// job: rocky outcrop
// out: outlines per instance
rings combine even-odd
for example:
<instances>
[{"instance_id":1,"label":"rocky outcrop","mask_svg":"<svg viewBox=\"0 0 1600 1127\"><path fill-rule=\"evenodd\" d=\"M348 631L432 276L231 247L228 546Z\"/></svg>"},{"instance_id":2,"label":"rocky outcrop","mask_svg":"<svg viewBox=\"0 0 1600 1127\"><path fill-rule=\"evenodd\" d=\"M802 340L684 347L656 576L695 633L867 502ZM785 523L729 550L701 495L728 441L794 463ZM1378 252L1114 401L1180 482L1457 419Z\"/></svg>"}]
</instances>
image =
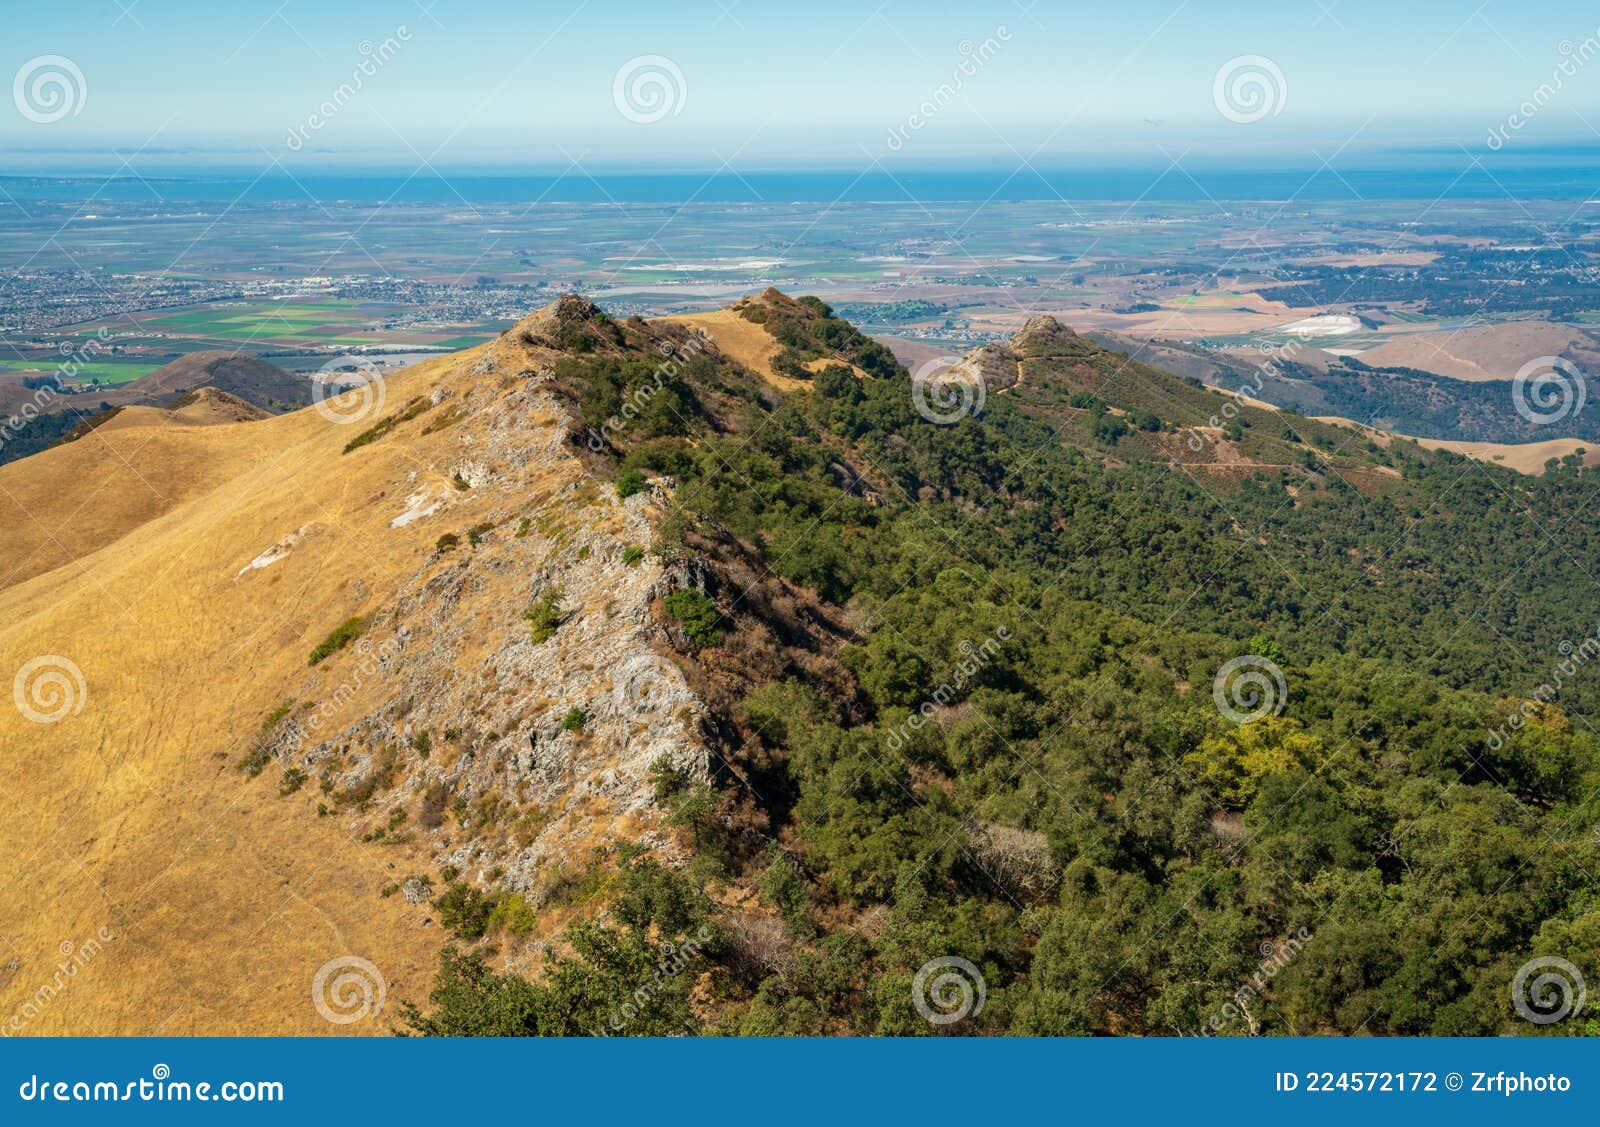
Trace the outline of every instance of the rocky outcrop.
<instances>
[{"instance_id":1,"label":"rocky outcrop","mask_svg":"<svg viewBox=\"0 0 1600 1127\"><path fill-rule=\"evenodd\" d=\"M940 375L944 379L975 383L981 380L989 392L998 391L1015 386L1019 379L1019 356L1006 346L992 343L983 345L964 356Z\"/></svg>"},{"instance_id":2,"label":"rocky outcrop","mask_svg":"<svg viewBox=\"0 0 1600 1127\"><path fill-rule=\"evenodd\" d=\"M1086 356L1098 351L1095 346L1049 315L1039 315L1029 318L1008 343L1009 350L1026 359L1039 359Z\"/></svg>"},{"instance_id":3,"label":"rocky outcrop","mask_svg":"<svg viewBox=\"0 0 1600 1127\"><path fill-rule=\"evenodd\" d=\"M586 331L608 323L604 313L590 299L574 294L568 294L524 319L513 328L512 335L524 343L549 348L571 348L577 336L587 335Z\"/></svg>"},{"instance_id":4,"label":"rocky outcrop","mask_svg":"<svg viewBox=\"0 0 1600 1127\"><path fill-rule=\"evenodd\" d=\"M611 840L637 840L668 851L652 801L651 767L666 763L683 776L706 778L710 763L703 703L692 690L653 608L661 597L695 580L691 567L650 551L674 485L662 478L624 500L571 439L577 422L551 382L556 350L544 342L570 329L608 325L587 300L566 297L440 373L436 387L407 391L433 408L416 419L418 463L386 490L398 523L440 530L436 548L394 592L379 592L358 643L312 669L293 693L295 705L263 742L270 754L316 781L329 798L324 809L388 826L387 833L425 839L438 860L477 877L491 876L534 899L553 872L579 864Z\"/></svg>"},{"instance_id":5,"label":"rocky outcrop","mask_svg":"<svg viewBox=\"0 0 1600 1127\"><path fill-rule=\"evenodd\" d=\"M945 385L982 386L986 392L1005 391L1024 381L1027 362L1039 360L1051 360L1093 355L1097 347L1047 314L1029 318L1018 333L1005 343L987 343L973 350L952 363L930 364L919 370L920 377L935 388Z\"/></svg>"}]
</instances>

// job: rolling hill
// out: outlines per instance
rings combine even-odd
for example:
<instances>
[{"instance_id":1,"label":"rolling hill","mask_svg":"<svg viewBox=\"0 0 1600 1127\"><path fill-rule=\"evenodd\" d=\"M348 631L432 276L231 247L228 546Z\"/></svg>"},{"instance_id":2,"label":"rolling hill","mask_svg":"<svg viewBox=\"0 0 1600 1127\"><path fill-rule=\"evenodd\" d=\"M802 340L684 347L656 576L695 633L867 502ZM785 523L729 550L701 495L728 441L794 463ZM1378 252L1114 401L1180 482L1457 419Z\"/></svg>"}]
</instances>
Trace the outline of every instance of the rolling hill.
<instances>
[{"instance_id":1,"label":"rolling hill","mask_svg":"<svg viewBox=\"0 0 1600 1127\"><path fill-rule=\"evenodd\" d=\"M214 350L190 353L176 359L156 370L123 385L107 396L114 405L122 402L166 406L202 387L214 388L267 410L281 411L307 405L311 399L310 382L256 357L242 353Z\"/></svg>"},{"instance_id":2,"label":"rolling hill","mask_svg":"<svg viewBox=\"0 0 1600 1127\"><path fill-rule=\"evenodd\" d=\"M1375 348L1361 352L1360 359L1369 366L1382 369L1417 369L1467 382L1510 381L1529 360L1542 356L1560 356L1592 362L1598 350L1594 336L1576 327L1544 321L1515 321L1440 331L1394 333Z\"/></svg>"},{"instance_id":3,"label":"rolling hill","mask_svg":"<svg viewBox=\"0 0 1600 1127\"><path fill-rule=\"evenodd\" d=\"M436 872L435 851L472 870L551 857L524 886L529 895L574 896L564 881L582 881L589 839L650 832L645 767L663 753L704 758L690 693L649 644L650 592L675 580L662 561L623 556L648 545L660 498L650 490L628 498L586 472L549 385L550 350L509 336L492 346L411 369L386 384L397 432L379 437L380 415L342 426L314 409L254 421L198 426L173 421L187 411L132 407L81 439L0 469L0 494L14 510L1 549L7 617L0 648L12 668L41 663L18 683L18 699L38 706L0 716L0 778L18 800L3 814L7 912L0 954L16 963L0 991L0 1011L22 1005L50 966L59 937L114 933L87 984L61 995L29 1025L29 1032L341 1032L315 1009L309 987L319 966L345 956L371 957L396 995L419 993L441 937L427 900L384 890ZM287 761L266 774L252 756L287 731L327 732L348 755L306 738L310 784L295 790ZM447 776L452 799L494 817L477 832L432 832L429 793ZM524 612L537 595L561 592L559 638L536 648ZM317 645L359 616L363 639L308 666ZM588 709L582 730L561 727L572 707ZM56 718L51 685L66 684L66 711ZM405 748L405 766L382 759L378 747ZM391 809L413 810L407 823L391 822Z\"/></svg>"},{"instance_id":4,"label":"rolling hill","mask_svg":"<svg viewBox=\"0 0 1600 1127\"><path fill-rule=\"evenodd\" d=\"M107 412L133 407L166 408L207 387L272 414L308 405L313 395L310 381L250 355L225 351L207 351L186 354L147 374L115 387L70 394L41 394L13 382L0 389L9 418L0 443L0 466L45 449L78 428L98 426Z\"/></svg>"}]
</instances>

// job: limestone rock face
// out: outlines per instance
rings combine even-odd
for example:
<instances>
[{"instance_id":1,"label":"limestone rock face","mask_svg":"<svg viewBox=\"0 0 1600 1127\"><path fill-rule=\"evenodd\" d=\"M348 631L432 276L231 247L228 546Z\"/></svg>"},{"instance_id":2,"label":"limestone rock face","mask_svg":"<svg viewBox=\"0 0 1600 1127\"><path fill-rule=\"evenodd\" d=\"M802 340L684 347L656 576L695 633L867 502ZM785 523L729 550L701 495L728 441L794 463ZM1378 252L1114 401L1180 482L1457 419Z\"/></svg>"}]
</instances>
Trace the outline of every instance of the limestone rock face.
<instances>
[{"instance_id":1,"label":"limestone rock face","mask_svg":"<svg viewBox=\"0 0 1600 1127\"><path fill-rule=\"evenodd\" d=\"M556 352L543 342L566 325L593 325L597 310L583 298L562 298L476 354L463 354L432 386L411 393L433 405L414 425L450 421L386 491L402 530L425 529L438 543L370 616L360 640L346 652L310 670L293 699L300 702L262 742L269 755L314 777L343 810L392 811L398 833L424 838L436 857L473 876L495 871L503 884L534 897L553 872L583 863L598 845L628 839L668 849L652 799L651 766L666 762L691 779L708 777L705 707L691 689L653 605L692 578L692 569L649 551L670 504L674 483L663 478L625 499L583 459L569 407L550 387ZM543 627L527 615L540 606Z\"/></svg>"}]
</instances>

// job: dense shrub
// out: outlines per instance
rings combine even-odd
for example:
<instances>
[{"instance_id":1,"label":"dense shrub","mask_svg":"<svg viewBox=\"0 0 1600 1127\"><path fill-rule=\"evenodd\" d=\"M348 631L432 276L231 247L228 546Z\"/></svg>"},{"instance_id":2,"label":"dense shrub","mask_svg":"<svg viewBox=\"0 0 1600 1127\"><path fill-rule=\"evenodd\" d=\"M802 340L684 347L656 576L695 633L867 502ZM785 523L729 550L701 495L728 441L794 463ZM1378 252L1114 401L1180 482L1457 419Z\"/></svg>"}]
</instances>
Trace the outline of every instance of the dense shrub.
<instances>
[{"instance_id":1,"label":"dense shrub","mask_svg":"<svg viewBox=\"0 0 1600 1127\"><path fill-rule=\"evenodd\" d=\"M547 591L528 605L523 614L524 619L529 623L530 639L536 646L551 638L564 620L562 605L564 595L560 588Z\"/></svg>"},{"instance_id":2,"label":"dense shrub","mask_svg":"<svg viewBox=\"0 0 1600 1127\"><path fill-rule=\"evenodd\" d=\"M712 600L701 591L690 587L669 594L663 601L665 608L680 624L688 636L699 645L709 646L721 643L720 617Z\"/></svg>"},{"instance_id":3,"label":"dense shrub","mask_svg":"<svg viewBox=\"0 0 1600 1127\"><path fill-rule=\"evenodd\" d=\"M368 620L362 616L352 616L341 623L310 652L307 664L313 666L347 647L359 638L366 628Z\"/></svg>"}]
</instances>

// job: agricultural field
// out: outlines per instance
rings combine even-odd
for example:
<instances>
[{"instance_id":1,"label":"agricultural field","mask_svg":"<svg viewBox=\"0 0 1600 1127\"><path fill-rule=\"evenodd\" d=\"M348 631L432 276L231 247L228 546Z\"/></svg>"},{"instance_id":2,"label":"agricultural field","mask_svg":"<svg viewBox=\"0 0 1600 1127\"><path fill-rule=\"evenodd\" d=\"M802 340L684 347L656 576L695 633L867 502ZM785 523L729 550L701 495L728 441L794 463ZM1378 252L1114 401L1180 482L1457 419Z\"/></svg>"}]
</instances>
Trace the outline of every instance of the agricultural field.
<instances>
[{"instance_id":1,"label":"agricultural field","mask_svg":"<svg viewBox=\"0 0 1600 1127\"><path fill-rule=\"evenodd\" d=\"M101 361L78 364L71 375L65 377L65 382L106 387L121 385L155 370L161 364L148 362ZM41 361L20 360L0 364L0 376L33 377L47 375L56 370L54 365Z\"/></svg>"},{"instance_id":2,"label":"agricultural field","mask_svg":"<svg viewBox=\"0 0 1600 1127\"><path fill-rule=\"evenodd\" d=\"M480 343L504 328L502 321L483 321L416 326L403 321L416 316L417 309L392 303L321 297L206 302L187 307L125 313L56 329L26 344L0 339L0 375L36 376L60 371L67 382L110 387L141 376L186 353L218 349L235 350L267 358L290 370L314 370L341 353L422 353L460 350ZM68 366L66 357L84 358Z\"/></svg>"},{"instance_id":3,"label":"agricultural field","mask_svg":"<svg viewBox=\"0 0 1600 1127\"><path fill-rule=\"evenodd\" d=\"M139 326L152 332L212 342L246 344L258 342L268 346L289 347L310 343L359 345L372 342L371 319L355 303L339 301L221 303L150 317L135 317Z\"/></svg>"},{"instance_id":4,"label":"agricultural field","mask_svg":"<svg viewBox=\"0 0 1600 1127\"><path fill-rule=\"evenodd\" d=\"M480 341L484 335L462 335L457 326L429 330L398 326L393 323L404 308L390 303L369 303L343 299L283 300L216 302L178 310L134 314L81 327L90 333L103 326L118 335L127 334L141 342L166 340L193 341L209 348L234 347L252 351L355 349L416 349L461 347L461 340Z\"/></svg>"},{"instance_id":5,"label":"agricultural field","mask_svg":"<svg viewBox=\"0 0 1600 1127\"><path fill-rule=\"evenodd\" d=\"M93 206L34 201L29 221L0 229L0 369L38 373L104 331L111 343L77 379L114 384L190 351L223 348L247 352L302 372L352 352L416 354L472 347L564 292L585 292L618 317L692 314L770 287L820 296L872 331L955 350L1006 338L1034 313L1051 313L1076 329L1207 349L1270 349L1293 340L1338 357L1377 351L1406 329L1438 336L1411 350L1420 366L1444 375L1475 374L1474 357L1459 355L1461 328L1534 319L1573 327L1600 324L1600 305L1586 274L1600 244L1600 222L1536 200L1526 210L1475 200L1440 200L1419 224L1414 201L1073 201L1059 198L1027 201L639 202L596 204L531 200L383 204L344 201L184 205L103 199ZM1359 318L1359 331L1322 334L1289 327L1330 315ZM41 269L39 239L52 239L75 269ZM1559 256L1540 251L1546 231L1561 234L1568 249Z\"/></svg>"}]
</instances>

